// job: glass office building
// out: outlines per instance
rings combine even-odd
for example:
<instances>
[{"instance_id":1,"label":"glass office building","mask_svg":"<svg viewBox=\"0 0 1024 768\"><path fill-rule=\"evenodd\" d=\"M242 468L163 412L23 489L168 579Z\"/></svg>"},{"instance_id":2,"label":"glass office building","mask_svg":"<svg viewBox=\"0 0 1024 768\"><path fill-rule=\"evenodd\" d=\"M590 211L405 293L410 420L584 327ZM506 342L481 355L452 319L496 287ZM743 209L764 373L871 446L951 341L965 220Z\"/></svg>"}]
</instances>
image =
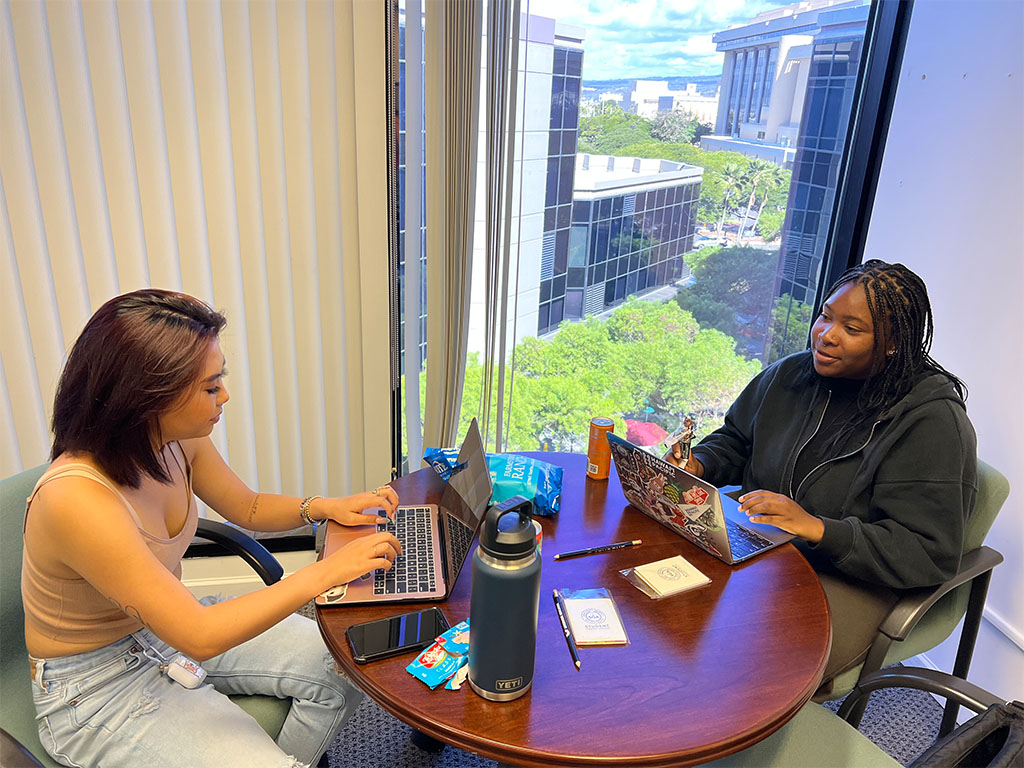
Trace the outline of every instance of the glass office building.
<instances>
[{"instance_id":1,"label":"glass office building","mask_svg":"<svg viewBox=\"0 0 1024 768\"><path fill-rule=\"evenodd\" d=\"M557 325L565 315L564 299L568 277L568 259L579 115L579 102L583 53L581 43L570 46L564 37L556 37L551 78L551 101L545 193L543 237L541 251L540 290L537 333L541 334Z\"/></svg>"},{"instance_id":2,"label":"glass office building","mask_svg":"<svg viewBox=\"0 0 1024 768\"><path fill-rule=\"evenodd\" d=\"M785 319L794 309L794 302L814 303L834 205L840 167L862 53L868 7L864 6L823 13L818 17L819 30L813 46L803 113L797 141L786 219L783 225L775 294L778 310ZM778 345L780 353L802 348L806 340L802 333L799 339L781 339ZM789 323L781 323L781 329L788 329Z\"/></svg>"},{"instance_id":3,"label":"glass office building","mask_svg":"<svg viewBox=\"0 0 1024 768\"><path fill-rule=\"evenodd\" d=\"M539 314L550 317L552 288L560 276L564 293L573 193L573 180L579 117L584 30L549 18L529 15L522 26L518 77L521 84L516 124L512 230L518 283L511 286L508 302L516 310L508 331L517 339L537 334ZM400 81L404 85L399 90L399 220L400 344L403 373L405 366L405 239L406 219L404 207L406 176L405 146L407 122L404 82L406 68L405 43L407 28L404 12L399 23L399 53ZM426 194L421 184L419 349L419 365L422 370L426 353ZM473 266L474 284L482 280L485 246L480 225L474 245ZM483 327L483 292L474 291L470 310L472 327ZM469 351L481 351L483 339L481 334L470 334ZM478 188L484 184L482 155L479 164ZM424 135L424 114L418 117L420 136ZM486 142L481 124L481 146ZM542 275L541 262L547 265ZM561 270L555 274L556 261ZM423 157L423 175L427 172Z\"/></svg>"},{"instance_id":4,"label":"glass office building","mask_svg":"<svg viewBox=\"0 0 1024 768\"><path fill-rule=\"evenodd\" d=\"M555 330L563 319L576 320L614 307L630 295L644 293L679 280L687 274L682 255L691 249L703 169L678 162L581 154L576 158L575 185L566 255L563 263L554 252L542 259L541 273L554 276L541 282L541 312L538 319L538 335Z\"/></svg>"}]
</instances>

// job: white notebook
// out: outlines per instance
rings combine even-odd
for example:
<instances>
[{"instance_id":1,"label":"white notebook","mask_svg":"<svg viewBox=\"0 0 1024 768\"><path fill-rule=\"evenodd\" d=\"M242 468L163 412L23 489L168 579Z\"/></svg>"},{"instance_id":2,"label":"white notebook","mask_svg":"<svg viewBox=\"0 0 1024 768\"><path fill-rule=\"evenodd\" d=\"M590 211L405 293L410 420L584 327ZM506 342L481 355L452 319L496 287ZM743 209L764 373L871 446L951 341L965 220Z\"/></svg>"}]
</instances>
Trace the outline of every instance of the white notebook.
<instances>
[{"instance_id":1,"label":"white notebook","mask_svg":"<svg viewBox=\"0 0 1024 768\"><path fill-rule=\"evenodd\" d=\"M633 569L634 574L640 578L659 596L671 595L709 583L710 579L681 556L676 556L638 566Z\"/></svg>"},{"instance_id":2,"label":"white notebook","mask_svg":"<svg viewBox=\"0 0 1024 768\"><path fill-rule=\"evenodd\" d=\"M563 602L574 641L578 646L597 645L626 645L629 641L613 600L608 597L593 597L589 598L563 598Z\"/></svg>"}]
</instances>

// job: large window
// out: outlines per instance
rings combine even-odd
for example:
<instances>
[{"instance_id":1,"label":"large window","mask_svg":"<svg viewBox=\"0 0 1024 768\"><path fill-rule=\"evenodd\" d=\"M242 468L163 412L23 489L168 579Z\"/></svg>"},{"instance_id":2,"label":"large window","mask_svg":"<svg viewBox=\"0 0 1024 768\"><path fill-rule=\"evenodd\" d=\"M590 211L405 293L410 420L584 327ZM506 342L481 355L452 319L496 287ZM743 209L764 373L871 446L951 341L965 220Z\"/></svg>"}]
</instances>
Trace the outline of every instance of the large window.
<instances>
[{"instance_id":1,"label":"large window","mask_svg":"<svg viewBox=\"0 0 1024 768\"><path fill-rule=\"evenodd\" d=\"M591 416L612 416L618 432L636 442L652 445L690 414L702 435L720 425L727 407L752 376L779 357L804 348L827 257L835 207L872 14L871 0L851 0L838 9L824 0L789 4L760 0L723 6L711 0L681 26L670 2L655 6L646 20L624 19L612 3L599 12L552 0L523 3L517 111L516 283L510 288L504 436L504 450L584 450ZM464 423L481 410L480 338L471 338L461 417Z\"/></svg>"}]
</instances>

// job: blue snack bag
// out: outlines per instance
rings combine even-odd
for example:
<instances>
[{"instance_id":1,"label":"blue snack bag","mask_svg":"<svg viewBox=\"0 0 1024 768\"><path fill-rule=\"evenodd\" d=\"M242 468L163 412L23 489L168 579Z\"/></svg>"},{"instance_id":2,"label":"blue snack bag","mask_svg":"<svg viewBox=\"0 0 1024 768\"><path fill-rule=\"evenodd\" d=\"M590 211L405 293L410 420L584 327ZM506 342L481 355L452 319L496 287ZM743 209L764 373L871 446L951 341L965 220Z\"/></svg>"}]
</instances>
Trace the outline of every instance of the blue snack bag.
<instances>
[{"instance_id":1,"label":"blue snack bag","mask_svg":"<svg viewBox=\"0 0 1024 768\"><path fill-rule=\"evenodd\" d=\"M488 454L488 464L493 486L492 503L499 503L518 495L533 500L535 515L549 516L559 512L563 469L552 464L525 456L513 454Z\"/></svg>"},{"instance_id":2,"label":"blue snack bag","mask_svg":"<svg viewBox=\"0 0 1024 768\"><path fill-rule=\"evenodd\" d=\"M559 511L563 469L547 462L515 454L490 454L486 455L493 488L491 503L499 503L518 495L531 500L534 505L534 514L540 516L551 516ZM443 449L426 448L423 459L429 463L443 480L447 481L458 459L458 449L453 448Z\"/></svg>"}]
</instances>

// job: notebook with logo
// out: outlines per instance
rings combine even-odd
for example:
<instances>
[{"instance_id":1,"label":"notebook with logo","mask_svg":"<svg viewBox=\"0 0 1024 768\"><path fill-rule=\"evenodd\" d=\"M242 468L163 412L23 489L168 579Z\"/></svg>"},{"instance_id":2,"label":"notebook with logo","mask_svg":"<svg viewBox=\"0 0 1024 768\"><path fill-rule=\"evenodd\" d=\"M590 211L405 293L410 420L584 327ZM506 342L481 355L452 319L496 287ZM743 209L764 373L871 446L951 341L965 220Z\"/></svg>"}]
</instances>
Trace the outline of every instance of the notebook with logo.
<instances>
[{"instance_id":1,"label":"notebook with logo","mask_svg":"<svg viewBox=\"0 0 1024 768\"><path fill-rule=\"evenodd\" d=\"M794 536L775 527L751 522L738 508L738 503L711 484L609 432L607 438L625 498L637 509L727 564L736 564L790 541Z\"/></svg>"},{"instance_id":2,"label":"notebook with logo","mask_svg":"<svg viewBox=\"0 0 1024 768\"><path fill-rule=\"evenodd\" d=\"M377 570L344 585L327 590L316 598L317 605L344 605L356 603L438 600L446 599L453 589L487 509L492 491L492 485L481 438L475 418L469 427L458 457L438 505L399 506L393 521L375 526L376 530L394 533L404 548L390 570ZM323 551L325 557L357 538L373 531L373 526L348 527L329 521Z\"/></svg>"}]
</instances>

